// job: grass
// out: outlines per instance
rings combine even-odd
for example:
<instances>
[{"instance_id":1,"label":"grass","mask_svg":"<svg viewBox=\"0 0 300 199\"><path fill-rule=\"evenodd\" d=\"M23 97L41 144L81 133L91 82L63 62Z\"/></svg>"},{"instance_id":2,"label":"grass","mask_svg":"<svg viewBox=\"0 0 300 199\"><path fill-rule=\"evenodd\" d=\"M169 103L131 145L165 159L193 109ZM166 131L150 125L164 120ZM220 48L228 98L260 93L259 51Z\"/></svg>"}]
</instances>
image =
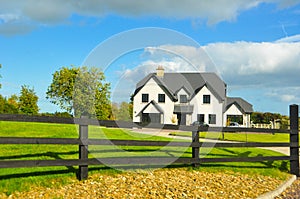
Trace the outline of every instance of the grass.
<instances>
[{"instance_id":1,"label":"grass","mask_svg":"<svg viewBox=\"0 0 300 199\"><path fill-rule=\"evenodd\" d=\"M31 186L53 187L71 183L76 179L76 174L78 167L37 167L35 168L10 168L0 170L0 193L4 193L8 195L16 191L24 191L29 190ZM78 158L78 146L74 145L0 145L0 160L43 159L69 159ZM78 126L74 125L35 123L11 122L6 122L0 121L0 137L29 137L74 138L78 138ZM92 157L151 156L186 157L191 157L191 148L169 147L154 147L132 146L89 146L90 153L88 157ZM225 171L228 172L236 172L266 175L284 179L287 177L288 165L288 161L276 161L272 162L234 163L214 163L204 164L198 169L213 172ZM111 139L134 140L175 141L180 141L168 138L135 133L129 130L123 129L104 128L96 126L89 126L89 137L102 139L106 138ZM202 148L200 151L201 157L253 157L262 155L267 156L282 155L276 152L255 148L216 148L208 149ZM102 172L112 174L121 172L118 170L103 166L89 166L89 174ZM169 167L184 166L188 165L173 165ZM200 136L205 136L202 132Z\"/></svg>"},{"instance_id":2,"label":"grass","mask_svg":"<svg viewBox=\"0 0 300 199\"><path fill-rule=\"evenodd\" d=\"M289 142L289 134L277 133L274 134L270 133L256 133L242 132L236 133L224 132L224 140L222 133L218 132L200 132L200 135L199 133L200 138L205 138L223 140L231 141L248 142ZM173 132L169 134L171 135L187 137L192 137L192 133L190 132Z\"/></svg>"}]
</instances>

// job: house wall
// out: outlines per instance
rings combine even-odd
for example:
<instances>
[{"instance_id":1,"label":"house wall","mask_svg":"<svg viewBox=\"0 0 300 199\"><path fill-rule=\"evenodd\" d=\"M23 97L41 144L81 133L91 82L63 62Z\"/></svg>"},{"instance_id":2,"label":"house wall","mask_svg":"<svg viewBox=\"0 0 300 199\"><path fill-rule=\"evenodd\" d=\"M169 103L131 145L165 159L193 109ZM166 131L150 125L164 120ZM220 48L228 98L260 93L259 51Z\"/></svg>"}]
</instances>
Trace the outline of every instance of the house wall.
<instances>
[{"instance_id":1,"label":"house wall","mask_svg":"<svg viewBox=\"0 0 300 199\"><path fill-rule=\"evenodd\" d=\"M240 116L244 114L237 108L235 104L232 104L228 110L224 113L223 118L223 126L227 126L227 116L230 115L240 115Z\"/></svg>"},{"instance_id":2,"label":"house wall","mask_svg":"<svg viewBox=\"0 0 300 199\"><path fill-rule=\"evenodd\" d=\"M165 97L165 103L158 103L158 97L158 94L165 94L165 93L157 83L151 78L143 87L134 97L133 112L133 122L141 122L141 118L138 114L147 104L153 100L159 104L162 110L164 110L161 121L161 123L170 124L172 124L172 120L174 108L174 104L170 98L166 94ZM149 94L149 101L147 102L142 102L142 94Z\"/></svg>"},{"instance_id":3,"label":"house wall","mask_svg":"<svg viewBox=\"0 0 300 199\"><path fill-rule=\"evenodd\" d=\"M251 123L250 114L243 114L243 126L249 128L251 127Z\"/></svg>"},{"instance_id":4,"label":"house wall","mask_svg":"<svg viewBox=\"0 0 300 199\"><path fill-rule=\"evenodd\" d=\"M246 114L242 113L238 107L234 104L232 104L228 110L224 113L223 125L226 126L227 124L226 125L227 119L227 115L239 115L243 116L243 127L249 127L251 126L250 121L250 114Z\"/></svg>"},{"instance_id":5,"label":"house wall","mask_svg":"<svg viewBox=\"0 0 300 199\"><path fill-rule=\"evenodd\" d=\"M243 125L246 127L250 127L250 114L243 114L236 105L232 105L223 115L224 105L225 101L219 101L217 97L205 86L186 104L193 105L194 109L192 114L186 114L186 125L190 125L192 122L197 121L198 114L204 114L204 121L211 126L226 126L227 115L243 115ZM161 123L168 124L177 124L177 115L173 113L175 104L180 104L180 102L173 102L169 97L157 83L152 77L141 89L134 97L133 112L133 122L141 122L141 115L138 115L145 106L152 101L155 101L163 112L161 115ZM213 114L216 115L216 124L209 124L209 114ZM158 103L158 94L165 94L165 103ZM143 112L149 112L153 113L159 111L151 105ZM203 103L203 95L210 95L210 104ZM148 102L142 102L142 94L148 94L149 98ZM189 96L184 89L182 89L177 93L179 101L179 96L182 94L186 94L189 100Z\"/></svg>"},{"instance_id":6,"label":"house wall","mask_svg":"<svg viewBox=\"0 0 300 199\"><path fill-rule=\"evenodd\" d=\"M190 103L193 104L194 104L194 111L192 115L192 122L197 120L197 114L204 114L204 121L210 125L211 126L222 126L223 124L223 113L222 115L223 109L223 102L219 102L219 101L205 85L197 94L198 95L194 96ZM216 116L216 124L209 124L209 114L215 114ZM203 101L203 95L210 95L211 97L210 104L204 104Z\"/></svg>"}]
</instances>

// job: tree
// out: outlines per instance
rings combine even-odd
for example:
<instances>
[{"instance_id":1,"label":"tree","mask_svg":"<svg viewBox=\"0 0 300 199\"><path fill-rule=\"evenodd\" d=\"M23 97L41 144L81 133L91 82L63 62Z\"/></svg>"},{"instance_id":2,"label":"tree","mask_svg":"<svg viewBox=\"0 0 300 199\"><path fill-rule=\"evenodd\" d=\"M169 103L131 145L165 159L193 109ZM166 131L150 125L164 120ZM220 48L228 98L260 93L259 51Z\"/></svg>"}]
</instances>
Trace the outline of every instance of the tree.
<instances>
[{"instance_id":1,"label":"tree","mask_svg":"<svg viewBox=\"0 0 300 199\"><path fill-rule=\"evenodd\" d=\"M278 113L273 113L267 112L263 113L259 112L253 112L251 115L251 121L253 121L253 123L262 123L269 124L271 120L272 121L277 120L277 119L281 119L283 117Z\"/></svg>"},{"instance_id":2,"label":"tree","mask_svg":"<svg viewBox=\"0 0 300 199\"><path fill-rule=\"evenodd\" d=\"M39 108L37 104L38 100L38 97L35 92L33 88L29 88L28 86L24 85L21 88L21 92L19 98L19 109L21 113L28 114L37 114L39 110Z\"/></svg>"},{"instance_id":3,"label":"tree","mask_svg":"<svg viewBox=\"0 0 300 199\"><path fill-rule=\"evenodd\" d=\"M82 68L72 66L72 68L68 68L64 67L54 73L52 82L47 91L47 99L51 99L51 102L59 106L63 109L70 113L74 113L75 117L79 117L82 115L86 115L90 117L97 116L98 119L109 119L111 116L110 93L110 84L105 82L105 78L104 73L97 68L93 67L89 69L86 67L80 67Z\"/></svg>"},{"instance_id":4,"label":"tree","mask_svg":"<svg viewBox=\"0 0 300 199\"><path fill-rule=\"evenodd\" d=\"M117 116L119 108L117 103L112 103L111 106L112 114L111 119L113 120L117 120Z\"/></svg>"},{"instance_id":5,"label":"tree","mask_svg":"<svg viewBox=\"0 0 300 199\"><path fill-rule=\"evenodd\" d=\"M119 120L126 121L130 121L132 120L130 112L130 103L124 102L123 101L120 105L118 112L117 119Z\"/></svg>"},{"instance_id":6,"label":"tree","mask_svg":"<svg viewBox=\"0 0 300 199\"><path fill-rule=\"evenodd\" d=\"M105 82L105 78L104 73L97 68L93 67L89 69L86 67L82 67L76 77L75 90L73 97L73 105L75 116L86 115L91 117L94 116L101 120L106 120L112 118L112 113L110 100L110 84Z\"/></svg>"},{"instance_id":7,"label":"tree","mask_svg":"<svg viewBox=\"0 0 300 199\"><path fill-rule=\"evenodd\" d=\"M128 121L132 121L132 112L133 106L131 103L123 102L119 103L121 104L115 103L114 102L111 106L112 108L112 112L113 118L111 118L115 120Z\"/></svg>"},{"instance_id":8,"label":"tree","mask_svg":"<svg viewBox=\"0 0 300 199\"><path fill-rule=\"evenodd\" d=\"M15 94L11 95L8 99L7 102L12 105L16 108L18 109L19 107L18 100L19 102L19 97Z\"/></svg>"},{"instance_id":9,"label":"tree","mask_svg":"<svg viewBox=\"0 0 300 199\"><path fill-rule=\"evenodd\" d=\"M46 98L51 100L49 101L54 104L59 106L60 108L65 110L70 113L72 112L73 108L73 98L74 88L76 77L80 70L80 68L76 67L68 68L64 67L57 71L53 74L52 84L48 87L48 89L46 93Z\"/></svg>"},{"instance_id":10,"label":"tree","mask_svg":"<svg viewBox=\"0 0 300 199\"><path fill-rule=\"evenodd\" d=\"M0 113L15 114L16 114L20 111L18 111L18 107L15 106L9 103L6 98L4 98L1 94L0 96Z\"/></svg>"}]
</instances>

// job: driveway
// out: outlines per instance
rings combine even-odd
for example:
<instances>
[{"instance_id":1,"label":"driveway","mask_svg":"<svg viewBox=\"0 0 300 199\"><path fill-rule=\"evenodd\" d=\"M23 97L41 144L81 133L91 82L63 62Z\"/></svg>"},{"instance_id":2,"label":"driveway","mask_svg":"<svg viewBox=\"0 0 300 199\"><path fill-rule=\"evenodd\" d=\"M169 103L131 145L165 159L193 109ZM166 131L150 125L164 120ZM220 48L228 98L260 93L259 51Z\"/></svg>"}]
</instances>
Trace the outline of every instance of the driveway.
<instances>
[{"instance_id":1,"label":"driveway","mask_svg":"<svg viewBox=\"0 0 300 199\"><path fill-rule=\"evenodd\" d=\"M191 137L175 136L169 135L169 133L174 132L180 132L180 130L172 130L158 129L145 128L141 129L133 129L132 131L144 134L159 136L171 138L181 139L186 140L191 140ZM274 151L279 152L283 154L288 156L290 154L290 150L289 147L258 147L260 148ZM212 142L227 143L231 143L234 141L226 141L210 139L206 139L200 138L200 142Z\"/></svg>"}]
</instances>

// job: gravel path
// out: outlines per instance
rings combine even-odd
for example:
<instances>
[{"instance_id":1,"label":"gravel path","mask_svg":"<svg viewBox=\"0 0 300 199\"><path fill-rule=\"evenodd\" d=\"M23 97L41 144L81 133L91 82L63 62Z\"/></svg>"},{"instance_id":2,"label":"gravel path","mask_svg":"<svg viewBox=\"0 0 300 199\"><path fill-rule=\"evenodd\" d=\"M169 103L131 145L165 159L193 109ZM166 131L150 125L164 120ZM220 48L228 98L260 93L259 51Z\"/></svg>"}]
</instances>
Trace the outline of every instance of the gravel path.
<instances>
[{"instance_id":1,"label":"gravel path","mask_svg":"<svg viewBox=\"0 0 300 199\"><path fill-rule=\"evenodd\" d=\"M294 183L283 192L280 196L276 197L276 199L300 199L300 176ZM288 147L262 147L260 148L271 150L282 153L282 154L289 155L290 152ZM159 136L162 136L174 138L178 138L178 136L171 136L169 135L169 131L165 131L163 130L156 134ZM140 133L150 134L156 131L153 131L149 130L145 131L142 129L140 129ZM179 138L191 140L191 138L187 137L181 137ZM208 139L203 139L200 141L211 141Z\"/></svg>"},{"instance_id":2,"label":"gravel path","mask_svg":"<svg viewBox=\"0 0 300 199\"><path fill-rule=\"evenodd\" d=\"M128 172L120 174L111 175L105 174L98 174L92 175L87 181L75 181L71 184L58 188L33 188L28 192L14 194L8 197L12 199L21 198L67 198L77 199L86 198L143 198L196 198L219 199L226 198L239 199L254 198L265 193L273 190L280 185L283 181L264 176L252 176L244 174L230 173L211 173L194 170L189 170L186 168L181 168L177 169L163 169L134 172Z\"/></svg>"}]
</instances>

